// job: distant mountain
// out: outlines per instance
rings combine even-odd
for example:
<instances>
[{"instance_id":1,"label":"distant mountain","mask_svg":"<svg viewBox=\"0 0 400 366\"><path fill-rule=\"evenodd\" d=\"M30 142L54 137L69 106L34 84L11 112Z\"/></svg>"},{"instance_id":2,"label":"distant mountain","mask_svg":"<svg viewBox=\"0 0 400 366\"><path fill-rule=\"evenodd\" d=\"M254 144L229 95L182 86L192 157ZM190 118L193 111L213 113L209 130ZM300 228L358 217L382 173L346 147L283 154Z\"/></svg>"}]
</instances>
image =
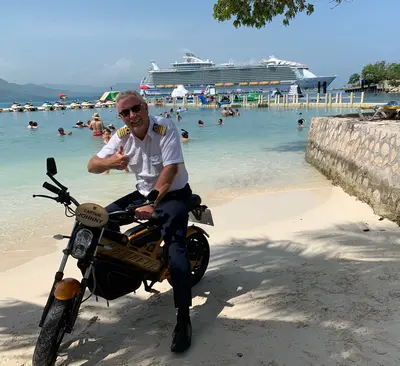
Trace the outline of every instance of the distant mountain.
<instances>
[{"instance_id":1,"label":"distant mountain","mask_svg":"<svg viewBox=\"0 0 400 366\"><path fill-rule=\"evenodd\" d=\"M22 85L13 83L9 83L1 78L0 81L0 100L5 102L12 101L20 102L46 100L46 99L53 100L58 100L58 94L63 93L67 95L69 94L75 98L84 97L92 97L97 98L99 93L93 92L89 92L85 93L81 92L77 93L69 91L64 89L50 88L30 83Z\"/></svg>"},{"instance_id":2,"label":"distant mountain","mask_svg":"<svg viewBox=\"0 0 400 366\"><path fill-rule=\"evenodd\" d=\"M67 95L71 99L94 99L98 98L106 91L110 90L110 86L114 90L123 91L121 90L133 89L137 90L139 86L139 83L117 83L113 85L104 87L98 86L76 85L50 84L45 84L39 85L30 83L21 85L14 83L10 83L3 79L0 79L0 102L16 102L23 103L29 101L40 101L48 100L53 101L58 99L58 94L63 93Z\"/></svg>"},{"instance_id":3,"label":"distant mountain","mask_svg":"<svg viewBox=\"0 0 400 366\"><path fill-rule=\"evenodd\" d=\"M121 91L132 89L137 90L139 86L139 82L134 83L117 83L112 85L102 86L79 85L67 84L41 84L41 86L52 89L67 90L74 93L101 93L108 91L112 88L112 90Z\"/></svg>"}]
</instances>

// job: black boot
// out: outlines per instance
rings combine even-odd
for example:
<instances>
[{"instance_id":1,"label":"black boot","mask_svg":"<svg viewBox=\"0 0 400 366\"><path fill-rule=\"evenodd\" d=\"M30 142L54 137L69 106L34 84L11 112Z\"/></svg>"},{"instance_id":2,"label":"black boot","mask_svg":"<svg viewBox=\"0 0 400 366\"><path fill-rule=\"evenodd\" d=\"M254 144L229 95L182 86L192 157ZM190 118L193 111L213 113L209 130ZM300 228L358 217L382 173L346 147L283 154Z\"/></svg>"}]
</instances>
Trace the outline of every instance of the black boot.
<instances>
[{"instance_id":1,"label":"black boot","mask_svg":"<svg viewBox=\"0 0 400 366\"><path fill-rule=\"evenodd\" d=\"M172 338L171 351L173 352L180 353L186 351L191 345L192 332L192 328L189 313L189 309L182 311L178 311L177 322L176 326L173 332Z\"/></svg>"}]
</instances>

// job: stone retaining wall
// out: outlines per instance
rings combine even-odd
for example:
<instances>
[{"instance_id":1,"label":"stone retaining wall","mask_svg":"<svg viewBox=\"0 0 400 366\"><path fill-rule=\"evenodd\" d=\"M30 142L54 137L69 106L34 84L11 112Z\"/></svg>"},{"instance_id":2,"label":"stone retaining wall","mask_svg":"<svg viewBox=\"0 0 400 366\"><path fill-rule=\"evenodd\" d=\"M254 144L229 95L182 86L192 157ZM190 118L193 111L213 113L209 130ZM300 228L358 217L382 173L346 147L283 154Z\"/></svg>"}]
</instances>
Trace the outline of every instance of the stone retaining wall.
<instances>
[{"instance_id":1,"label":"stone retaining wall","mask_svg":"<svg viewBox=\"0 0 400 366\"><path fill-rule=\"evenodd\" d=\"M338 117L321 117L313 118L310 128L306 153L306 160L336 184L340 185L345 191L370 205L376 214L383 216L400 224L400 122L390 121L376 121L362 122L356 118L336 116Z\"/></svg>"}]
</instances>

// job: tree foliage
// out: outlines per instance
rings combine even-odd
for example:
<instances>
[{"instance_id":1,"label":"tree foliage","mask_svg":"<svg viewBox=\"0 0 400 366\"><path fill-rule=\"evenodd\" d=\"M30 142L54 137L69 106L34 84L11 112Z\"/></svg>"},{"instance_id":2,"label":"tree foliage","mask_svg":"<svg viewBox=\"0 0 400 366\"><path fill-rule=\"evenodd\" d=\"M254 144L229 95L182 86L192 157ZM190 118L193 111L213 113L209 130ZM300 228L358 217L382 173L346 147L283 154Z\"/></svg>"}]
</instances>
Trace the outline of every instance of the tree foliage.
<instances>
[{"instance_id":1,"label":"tree foliage","mask_svg":"<svg viewBox=\"0 0 400 366\"><path fill-rule=\"evenodd\" d=\"M360 78L361 78L360 74L356 73L355 73L353 74L349 77L349 79L348 84L351 85L359 85L360 83Z\"/></svg>"},{"instance_id":2,"label":"tree foliage","mask_svg":"<svg viewBox=\"0 0 400 366\"><path fill-rule=\"evenodd\" d=\"M233 17L233 25L237 28L241 26L260 28L265 27L267 23L271 22L273 18L283 15L283 25L289 25L290 20L294 19L299 13L305 13L310 16L314 11L314 7L309 0L217 0L213 8L213 14L214 18L221 22L229 20ZM345 0L328 0L337 5L338 5Z\"/></svg>"},{"instance_id":3,"label":"tree foliage","mask_svg":"<svg viewBox=\"0 0 400 366\"><path fill-rule=\"evenodd\" d=\"M378 84L387 81L392 86L396 86L400 85L400 63L387 63L384 61L380 61L373 64L367 64L362 70L361 75L363 80L369 85L374 84ZM349 79L349 84L351 84L350 81Z\"/></svg>"},{"instance_id":4,"label":"tree foliage","mask_svg":"<svg viewBox=\"0 0 400 366\"><path fill-rule=\"evenodd\" d=\"M382 82L387 79L387 68L388 66L385 61L380 61L373 64L369 64L365 66L364 67L361 74L363 79L368 85L373 84L377 84Z\"/></svg>"},{"instance_id":5,"label":"tree foliage","mask_svg":"<svg viewBox=\"0 0 400 366\"><path fill-rule=\"evenodd\" d=\"M400 84L400 63L391 63L393 64L389 64L387 68L387 79L392 86L399 86Z\"/></svg>"}]
</instances>

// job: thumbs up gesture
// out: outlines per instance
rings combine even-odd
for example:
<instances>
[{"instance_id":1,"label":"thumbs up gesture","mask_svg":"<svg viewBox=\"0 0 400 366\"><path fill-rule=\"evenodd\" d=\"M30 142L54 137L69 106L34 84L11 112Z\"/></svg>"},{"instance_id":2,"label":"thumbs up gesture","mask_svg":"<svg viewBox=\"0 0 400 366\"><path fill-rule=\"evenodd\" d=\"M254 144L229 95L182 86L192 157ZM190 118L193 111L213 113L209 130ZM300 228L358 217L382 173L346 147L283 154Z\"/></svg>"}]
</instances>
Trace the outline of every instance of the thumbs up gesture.
<instances>
[{"instance_id":1,"label":"thumbs up gesture","mask_svg":"<svg viewBox=\"0 0 400 366\"><path fill-rule=\"evenodd\" d=\"M118 150L114 155L110 157L110 163L109 165L110 169L122 170L126 169L129 163L129 156L124 154L123 151L123 147L124 146L120 145Z\"/></svg>"}]
</instances>

